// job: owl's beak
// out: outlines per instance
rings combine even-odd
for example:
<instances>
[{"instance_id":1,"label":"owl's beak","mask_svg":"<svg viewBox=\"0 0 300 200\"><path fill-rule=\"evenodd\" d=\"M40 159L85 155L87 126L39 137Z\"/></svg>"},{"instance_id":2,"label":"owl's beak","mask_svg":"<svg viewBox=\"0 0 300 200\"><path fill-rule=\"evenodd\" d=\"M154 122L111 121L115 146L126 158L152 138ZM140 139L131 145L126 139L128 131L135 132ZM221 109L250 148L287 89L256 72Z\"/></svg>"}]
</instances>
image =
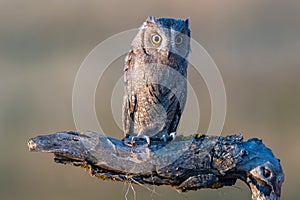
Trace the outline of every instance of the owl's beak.
<instances>
[{"instance_id":1,"label":"owl's beak","mask_svg":"<svg viewBox=\"0 0 300 200\"><path fill-rule=\"evenodd\" d=\"M165 48L161 48L160 47L159 52L161 55L162 56L166 58L168 58L169 54L169 53L168 49Z\"/></svg>"},{"instance_id":2,"label":"owl's beak","mask_svg":"<svg viewBox=\"0 0 300 200\"><path fill-rule=\"evenodd\" d=\"M168 57L169 55L169 51L167 50L161 50L160 52L163 57Z\"/></svg>"}]
</instances>

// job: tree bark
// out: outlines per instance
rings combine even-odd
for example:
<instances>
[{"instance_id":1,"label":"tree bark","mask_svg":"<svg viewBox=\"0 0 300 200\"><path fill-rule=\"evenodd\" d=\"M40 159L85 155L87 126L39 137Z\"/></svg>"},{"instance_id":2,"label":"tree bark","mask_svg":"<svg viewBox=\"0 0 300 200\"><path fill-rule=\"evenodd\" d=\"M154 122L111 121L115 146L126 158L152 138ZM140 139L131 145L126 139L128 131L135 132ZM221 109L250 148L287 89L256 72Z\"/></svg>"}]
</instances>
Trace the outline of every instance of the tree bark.
<instances>
[{"instance_id":1,"label":"tree bark","mask_svg":"<svg viewBox=\"0 0 300 200\"><path fill-rule=\"evenodd\" d=\"M88 168L91 175L106 180L110 180L128 182L138 184L165 185L169 185L180 191L196 190L202 188L217 188L234 185L237 179L240 179L248 185L252 193L252 200L279 200L284 176L279 159L275 158L271 150L264 145L261 140L254 138L244 141L243 137L239 135L222 137L202 135L194 135L189 138L177 137L176 140L168 143L161 141L151 141L150 145L144 144L143 141L137 141L136 146L132 147L127 146L120 140L109 137L105 135L92 132L59 132L54 134L38 136L29 140L28 145L31 152L42 152L53 153L55 162Z\"/></svg>"}]
</instances>

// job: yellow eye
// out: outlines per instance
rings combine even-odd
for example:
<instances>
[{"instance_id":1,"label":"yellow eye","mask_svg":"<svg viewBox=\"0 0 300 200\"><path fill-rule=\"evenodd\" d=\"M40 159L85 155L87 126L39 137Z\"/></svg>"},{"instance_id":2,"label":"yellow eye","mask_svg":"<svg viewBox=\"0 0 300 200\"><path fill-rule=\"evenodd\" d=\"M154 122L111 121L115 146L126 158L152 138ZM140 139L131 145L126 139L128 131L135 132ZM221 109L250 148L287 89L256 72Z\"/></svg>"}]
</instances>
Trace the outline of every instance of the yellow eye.
<instances>
[{"instance_id":1,"label":"yellow eye","mask_svg":"<svg viewBox=\"0 0 300 200\"><path fill-rule=\"evenodd\" d=\"M162 39L161 40L161 36L157 34L156 34L152 36L152 43L156 45L160 44Z\"/></svg>"},{"instance_id":2,"label":"yellow eye","mask_svg":"<svg viewBox=\"0 0 300 200\"><path fill-rule=\"evenodd\" d=\"M175 41L176 45L178 45L182 44L183 40L183 38L181 34L179 34L175 37Z\"/></svg>"}]
</instances>

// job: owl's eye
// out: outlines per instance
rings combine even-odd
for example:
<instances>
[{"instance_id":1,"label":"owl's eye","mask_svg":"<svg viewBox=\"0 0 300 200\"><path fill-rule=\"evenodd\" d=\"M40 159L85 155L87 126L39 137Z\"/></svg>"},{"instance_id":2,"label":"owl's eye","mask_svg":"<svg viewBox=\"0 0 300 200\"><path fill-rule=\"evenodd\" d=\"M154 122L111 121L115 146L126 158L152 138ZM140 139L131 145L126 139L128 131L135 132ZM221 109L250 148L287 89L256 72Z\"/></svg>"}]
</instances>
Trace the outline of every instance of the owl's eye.
<instances>
[{"instance_id":1,"label":"owl's eye","mask_svg":"<svg viewBox=\"0 0 300 200\"><path fill-rule=\"evenodd\" d=\"M152 43L156 45L160 44L162 39L160 35L156 34L152 36Z\"/></svg>"},{"instance_id":2,"label":"owl's eye","mask_svg":"<svg viewBox=\"0 0 300 200\"><path fill-rule=\"evenodd\" d=\"M183 40L183 38L181 34L179 34L175 37L175 41L176 45L178 45L182 44Z\"/></svg>"}]
</instances>

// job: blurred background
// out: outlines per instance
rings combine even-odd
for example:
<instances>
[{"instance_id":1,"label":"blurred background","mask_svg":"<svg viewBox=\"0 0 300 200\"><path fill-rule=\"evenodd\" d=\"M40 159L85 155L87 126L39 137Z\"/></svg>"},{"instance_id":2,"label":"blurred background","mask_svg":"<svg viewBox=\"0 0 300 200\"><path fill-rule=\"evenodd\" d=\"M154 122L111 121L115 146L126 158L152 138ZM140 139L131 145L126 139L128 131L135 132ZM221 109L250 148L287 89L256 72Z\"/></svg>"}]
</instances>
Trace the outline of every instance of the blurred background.
<instances>
[{"instance_id":1,"label":"blurred background","mask_svg":"<svg viewBox=\"0 0 300 200\"><path fill-rule=\"evenodd\" d=\"M72 90L76 73L84 59L92 49L102 41L114 34L130 29L139 27L148 15L163 17L190 18L192 35L209 53L219 68L225 84L227 95L227 116L222 136L240 132L245 138L258 137L266 144L281 161L286 176L282 192L282 199L296 200L300 197L298 184L300 176L298 172L300 167L299 152L300 148L298 144L300 127L300 1L260 0L197 1L187 0L181 2L172 0L160 1L131 0L125 1L108 0L100 1L18 1L0 0L0 199L47 200L112 199L125 199L128 184L105 181L90 177L83 169L55 164L52 155L37 153L29 153L27 145L28 139L35 136L65 130L75 130L72 114ZM214 190L203 190L185 193L179 193L170 187L134 186L138 199L250 199L251 194L246 185L239 181L235 186ZM96 98L97 115L105 133L113 137L122 138L122 132L113 120L110 107L110 99L113 87L109 81L118 79L122 75L124 56L113 63L99 83ZM201 117L199 132L205 132L210 114L209 95L201 76L190 66L188 77L200 101ZM185 116L193 115L193 108L185 111ZM128 199L133 199L133 192L129 190Z\"/></svg>"}]
</instances>

